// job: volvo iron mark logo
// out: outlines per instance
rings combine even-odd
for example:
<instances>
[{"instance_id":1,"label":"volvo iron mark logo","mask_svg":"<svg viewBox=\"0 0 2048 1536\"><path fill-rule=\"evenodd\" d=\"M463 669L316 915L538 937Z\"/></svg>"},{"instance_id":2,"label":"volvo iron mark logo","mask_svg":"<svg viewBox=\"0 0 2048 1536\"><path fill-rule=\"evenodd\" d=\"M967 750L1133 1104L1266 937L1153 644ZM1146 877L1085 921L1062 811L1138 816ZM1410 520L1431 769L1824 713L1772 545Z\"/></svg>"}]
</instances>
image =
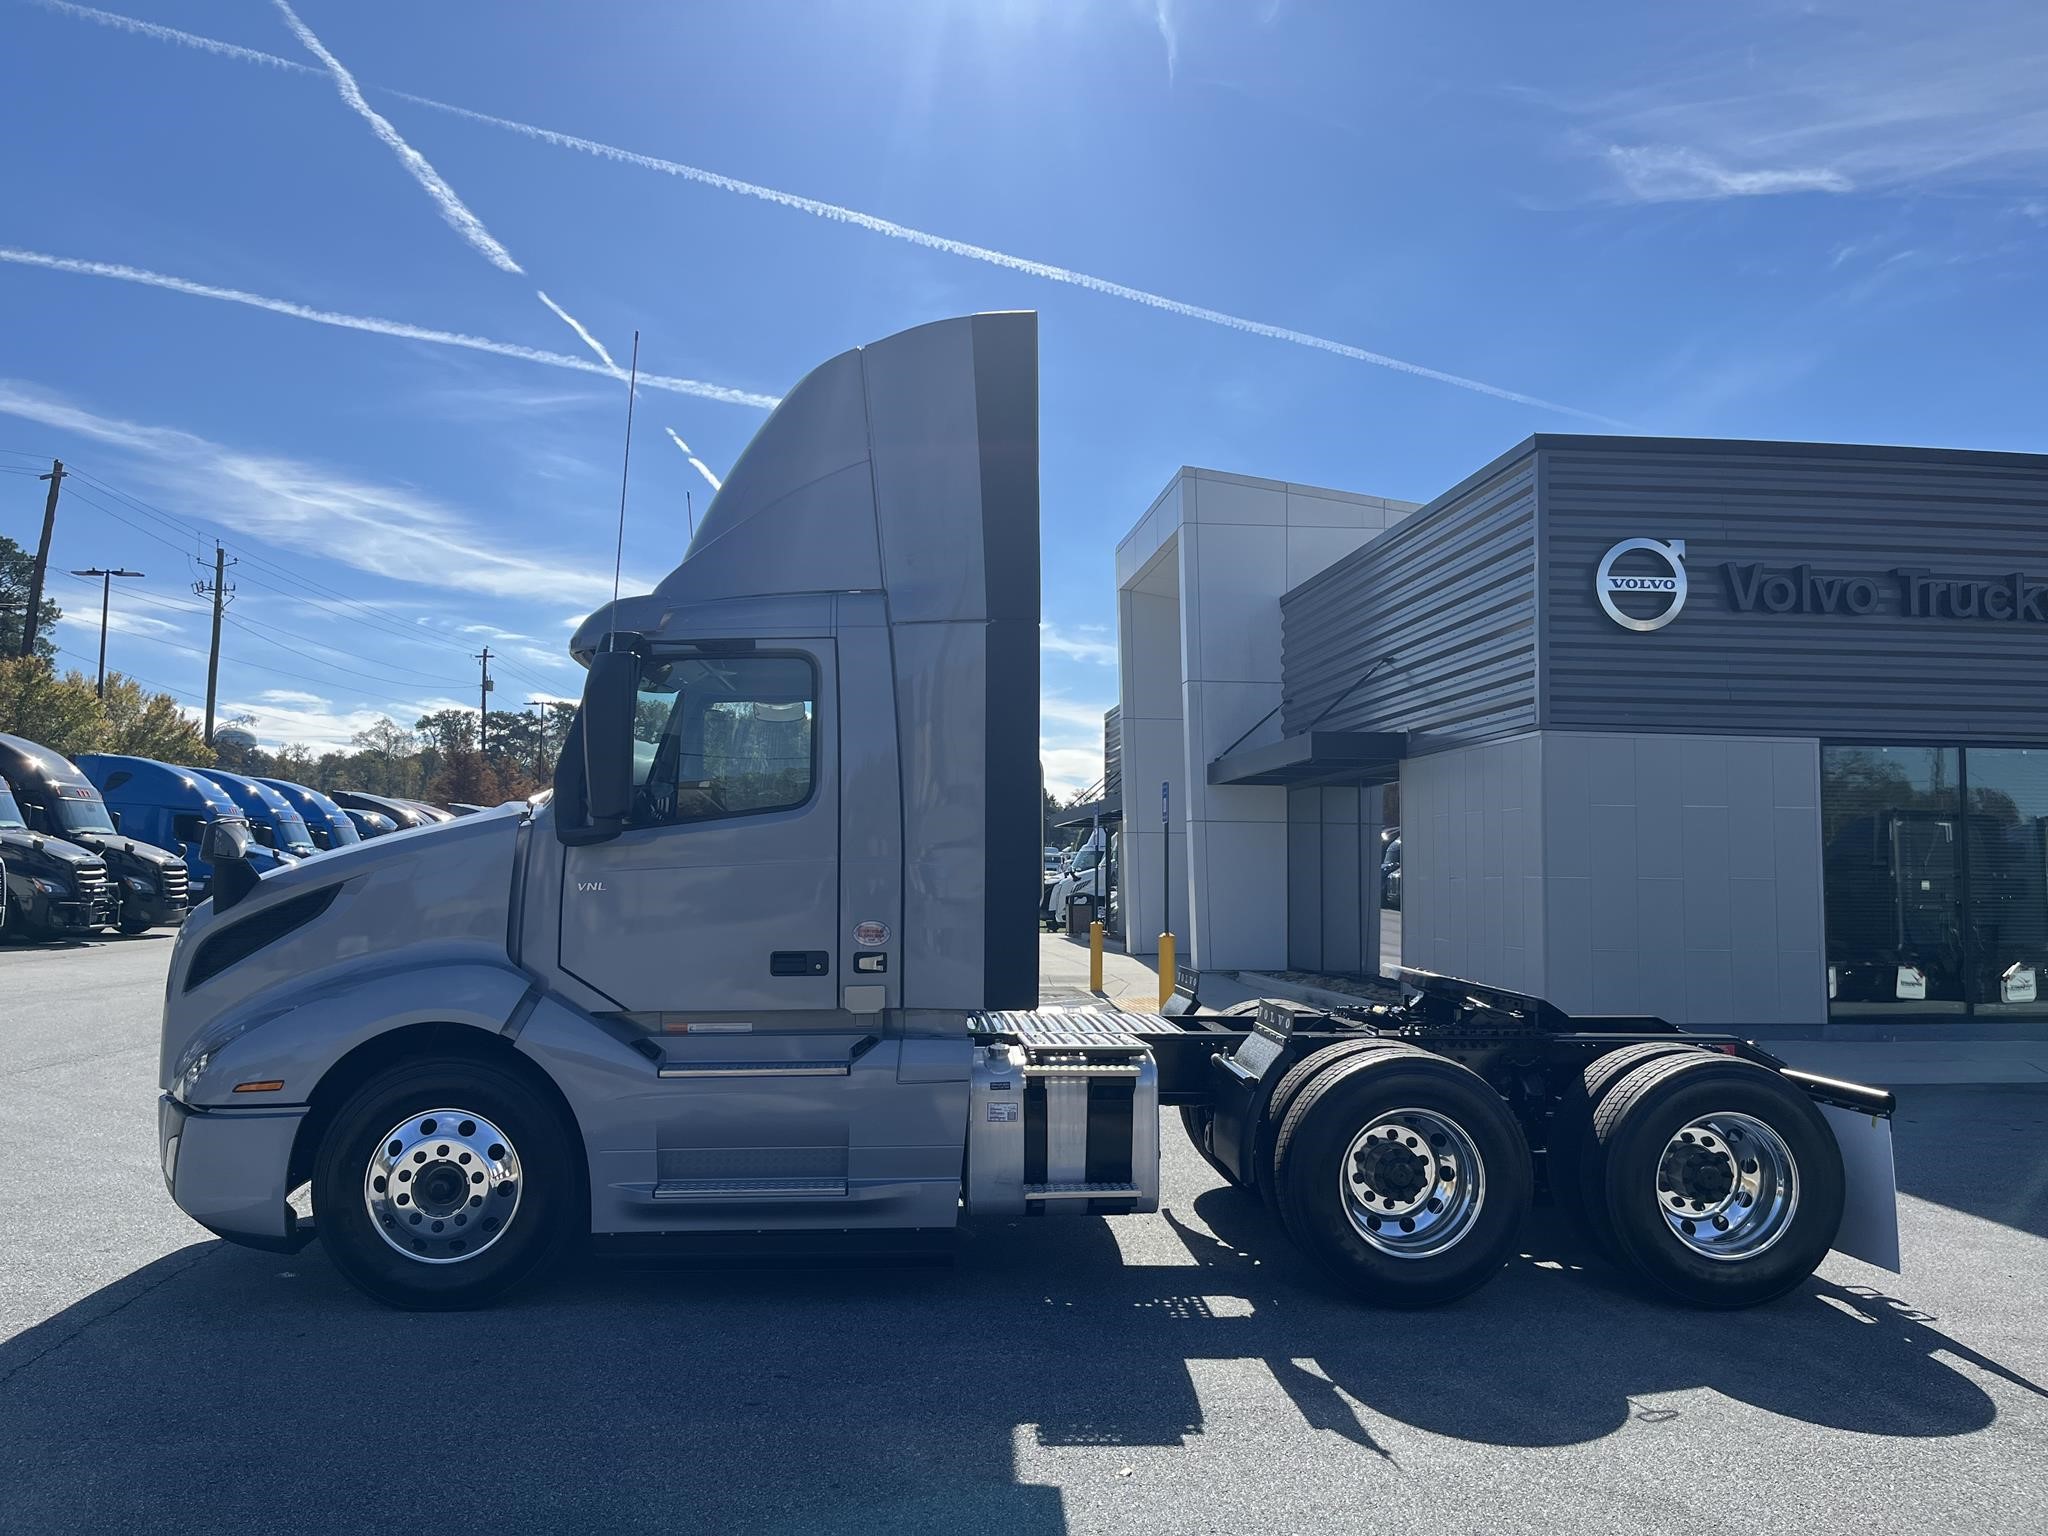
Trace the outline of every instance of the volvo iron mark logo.
<instances>
[{"instance_id":1,"label":"volvo iron mark logo","mask_svg":"<svg viewBox=\"0 0 2048 1536\"><path fill-rule=\"evenodd\" d=\"M1673 621L1684 606L1688 588L1684 562L1684 540L1660 541L1648 538L1631 538L1612 546L1601 558L1596 573L1596 594L1602 610L1618 625L1637 632L1654 632ZM1635 613L1623 607L1620 599L1628 599Z\"/></svg>"}]
</instances>

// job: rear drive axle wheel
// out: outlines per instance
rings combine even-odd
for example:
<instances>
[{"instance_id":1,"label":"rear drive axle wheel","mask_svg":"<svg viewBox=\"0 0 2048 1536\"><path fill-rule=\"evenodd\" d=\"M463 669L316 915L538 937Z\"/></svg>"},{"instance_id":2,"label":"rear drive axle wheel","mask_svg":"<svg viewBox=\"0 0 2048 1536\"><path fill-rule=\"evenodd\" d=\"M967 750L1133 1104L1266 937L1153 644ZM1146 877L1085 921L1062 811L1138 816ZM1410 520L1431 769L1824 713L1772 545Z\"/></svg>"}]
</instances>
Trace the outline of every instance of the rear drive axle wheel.
<instances>
[{"instance_id":1,"label":"rear drive axle wheel","mask_svg":"<svg viewBox=\"0 0 2048 1536\"><path fill-rule=\"evenodd\" d=\"M1722 1308L1749 1306L1779 1297L1811 1274L1831 1247L1840 1224L1846 1191L1839 1147L1824 1118L1804 1093L1767 1067L1737 1058L1703 1054L1650 1061L1627 1073L1602 1102L1593 1117L1603 1163L1603 1208L1620 1259L1666 1295L1695 1305Z\"/></svg>"},{"instance_id":2,"label":"rear drive axle wheel","mask_svg":"<svg viewBox=\"0 0 2048 1536\"><path fill-rule=\"evenodd\" d=\"M1415 1307L1450 1301L1475 1289L1499 1270L1513 1247L1531 1192L1530 1158L1521 1130L1501 1097L1473 1072L1443 1058L1405 1050L1367 1053L1313 1077L1286 1112L1275 1147L1275 1188L1289 1235L1327 1271L1362 1299L1382 1306Z\"/></svg>"}]
</instances>

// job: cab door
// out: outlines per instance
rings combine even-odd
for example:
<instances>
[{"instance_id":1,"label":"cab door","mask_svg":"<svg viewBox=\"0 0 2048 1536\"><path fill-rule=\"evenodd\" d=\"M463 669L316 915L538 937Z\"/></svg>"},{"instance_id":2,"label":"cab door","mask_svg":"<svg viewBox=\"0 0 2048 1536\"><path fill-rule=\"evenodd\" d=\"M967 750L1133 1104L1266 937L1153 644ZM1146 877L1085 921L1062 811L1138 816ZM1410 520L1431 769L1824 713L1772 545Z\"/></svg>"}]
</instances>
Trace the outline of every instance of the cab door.
<instances>
[{"instance_id":1,"label":"cab door","mask_svg":"<svg viewBox=\"0 0 2048 1536\"><path fill-rule=\"evenodd\" d=\"M730 1015L727 1024L760 1023L755 1016L828 1012L838 1008L838 795L835 657L830 639L666 649L645 664L636 720L634 809L626 831L607 842L564 849L560 959L564 969L635 1015Z\"/></svg>"}]
</instances>

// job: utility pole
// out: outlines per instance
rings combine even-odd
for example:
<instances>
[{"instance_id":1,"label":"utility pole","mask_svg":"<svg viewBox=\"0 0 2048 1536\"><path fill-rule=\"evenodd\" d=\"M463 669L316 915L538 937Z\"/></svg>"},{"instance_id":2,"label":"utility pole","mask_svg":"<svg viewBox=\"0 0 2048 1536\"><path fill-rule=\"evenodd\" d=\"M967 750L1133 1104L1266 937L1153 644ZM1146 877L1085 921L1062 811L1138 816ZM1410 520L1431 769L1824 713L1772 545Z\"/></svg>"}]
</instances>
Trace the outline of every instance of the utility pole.
<instances>
[{"instance_id":1,"label":"utility pole","mask_svg":"<svg viewBox=\"0 0 2048 1536\"><path fill-rule=\"evenodd\" d=\"M486 644L480 655L473 658L479 660L481 668L480 686L479 752L481 756L487 749L487 725L489 696L494 688L494 682L489 673L488 667L492 654Z\"/></svg>"},{"instance_id":2,"label":"utility pole","mask_svg":"<svg viewBox=\"0 0 2048 1536\"><path fill-rule=\"evenodd\" d=\"M27 609L24 615L20 655L33 656L50 549L61 482L67 473L60 459L53 459L52 472L38 477L49 483L40 538L34 561Z\"/></svg>"},{"instance_id":3,"label":"utility pole","mask_svg":"<svg viewBox=\"0 0 2048 1536\"><path fill-rule=\"evenodd\" d=\"M212 597L212 617L204 727L204 741L210 748L214 742L218 666L223 609L227 599L234 589L225 582L226 568L239 562L228 560L222 546L217 542L213 580L193 583L195 595Z\"/></svg>"},{"instance_id":4,"label":"utility pole","mask_svg":"<svg viewBox=\"0 0 2048 1536\"><path fill-rule=\"evenodd\" d=\"M106 649L111 579L118 577L140 579L145 573L123 569L90 568L82 570L72 570L71 575L82 577L97 577L102 580L103 592L96 691L99 698L104 698Z\"/></svg>"}]
</instances>

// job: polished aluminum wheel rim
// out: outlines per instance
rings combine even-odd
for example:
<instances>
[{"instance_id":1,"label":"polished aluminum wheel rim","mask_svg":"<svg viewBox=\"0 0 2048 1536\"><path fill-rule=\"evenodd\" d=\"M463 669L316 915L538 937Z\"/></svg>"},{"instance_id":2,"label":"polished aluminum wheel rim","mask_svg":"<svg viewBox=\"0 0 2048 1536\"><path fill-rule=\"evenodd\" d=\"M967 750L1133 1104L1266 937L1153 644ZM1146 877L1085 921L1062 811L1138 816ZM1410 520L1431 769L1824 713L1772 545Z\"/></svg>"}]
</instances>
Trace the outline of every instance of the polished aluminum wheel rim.
<instances>
[{"instance_id":1,"label":"polished aluminum wheel rim","mask_svg":"<svg viewBox=\"0 0 2048 1536\"><path fill-rule=\"evenodd\" d=\"M1485 1165L1471 1136L1460 1124L1437 1111L1412 1108L1389 1111L1374 1119L1351 1140L1338 1175L1346 1211L1355 1231L1369 1246L1390 1256L1420 1259L1440 1255L1465 1237L1475 1224L1485 1199Z\"/></svg>"},{"instance_id":2,"label":"polished aluminum wheel rim","mask_svg":"<svg viewBox=\"0 0 2048 1536\"><path fill-rule=\"evenodd\" d=\"M1697 1117L1678 1130L1667 1143L1655 1172L1657 1202L1666 1224L1684 1248L1710 1259L1733 1261L1753 1258L1773 1246L1789 1230L1798 1209L1799 1188L1797 1163L1782 1135L1761 1120L1741 1113L1721 1112Z\"/></svg>"},{"instance_id":3,"label":"polished aluminum wheel rim","mask_svg":"<svg viewBox=\"0 0 2048 1536\"><path fill-rule=\"evenodd\" d=\"M364 1178L364 1200L373 1225L389 1247L417 1263L448 1264L470 1261L496 1243L515 1219L523 1198L520 1162L510 1140L492 1123L471 1111L451 1108L428 1111L399 1123L381 1138L369 1159Z\"/></svg>"}]
</instances>

